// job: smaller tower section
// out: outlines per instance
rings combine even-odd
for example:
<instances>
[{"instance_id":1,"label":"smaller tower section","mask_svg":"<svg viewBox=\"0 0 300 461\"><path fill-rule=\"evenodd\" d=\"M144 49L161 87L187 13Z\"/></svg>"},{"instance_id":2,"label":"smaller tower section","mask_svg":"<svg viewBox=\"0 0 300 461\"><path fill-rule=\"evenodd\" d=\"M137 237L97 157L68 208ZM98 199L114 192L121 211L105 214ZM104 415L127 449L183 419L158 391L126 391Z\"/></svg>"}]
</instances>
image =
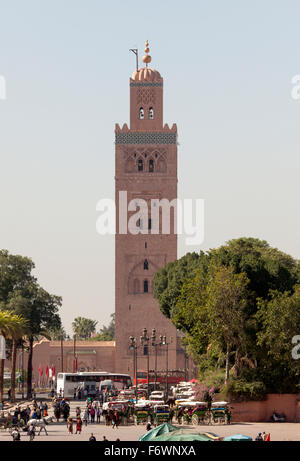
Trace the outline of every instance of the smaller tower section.
<instances>
[{"instance_id":1,"label":"smaller tower section","mask_svg":"<svg viewBox=\"0 0 300 461\"><path fill-rule=\"evenodd\" d=\"M159 72L148 67L148 65L151 61L151 57L149 54L149 44L147 40L146 44L145 55L142 59L146 66L134 72L130 80L130 129L137 131L160 131L163 127L163 80Z\"/></svg>"}]
</instances>

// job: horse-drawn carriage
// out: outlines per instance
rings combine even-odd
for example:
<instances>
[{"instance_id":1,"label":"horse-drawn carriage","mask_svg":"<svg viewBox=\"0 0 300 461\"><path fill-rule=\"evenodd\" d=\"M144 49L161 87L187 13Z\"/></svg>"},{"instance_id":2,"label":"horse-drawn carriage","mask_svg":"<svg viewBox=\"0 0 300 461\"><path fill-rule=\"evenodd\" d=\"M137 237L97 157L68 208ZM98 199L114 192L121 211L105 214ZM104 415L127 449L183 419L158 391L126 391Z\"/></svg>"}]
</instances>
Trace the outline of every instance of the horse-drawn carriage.
<instances>
[{"instance_id":1,"label":"horse-drawn carriage","mask_svg":"<svg viewBox=\"0 0 300 461\"><path fill-rule=\"evenodd\" d=\"M168 405L163 405L159 404L161 405L154 405L153 414L153 421L155 426L159 425L163 423L171 421L170 420L170 409Z\"/></svg>"},{"instance_id":2,"label":"horse-drawn carriage","mask_svg":"<svg viewBox=\"0 0 300 461\"><path fill-rule=\"evenodd\" d=\"M57 398L55 402L53 404L54 415L58 422L61 416L62 417L63 417L66 422L70 414L70 407L69 400L67 399Z\"/></svg>"},{"instance_id":3,"label":"horse-drawn carriage","mask_svg":"<svg viewBox=\"0 0 300 461\"><path fill-rule=\"evenodd\" d=\"M222 401L220 402L213 402L211 406L211 424L230 424L231 420L231 412L229 406L227 402Z\"/></svg>"},{"instance_id":4,"label":"horse-drawn carriage","mask_svg":"<svg viewBox=\"0 0 300 461\"><path fill-rule=\"evenodd\" d=\"M191 401L186 401L176 400L177 405L175 409L175 416L177 420L178 424L191 424L195 425L204 424L210 424L210 413L207 402Z\"/></svg>"},{"instance_id":5,"label":"horse-drawn carriage","mask_svg":"<svg viewBox=\"0 0 300 461\"><path fill-rule=\"evenodd\" d=\"M210 423L210 413L207 402L195 402L195 408L193 409L191 421L193 425L200 425L198 424L205 425L209 425Z\"/></svg>"},{"instance_id":6,"label":"horse-drawn carriage","mask_svg":"<svg viewBox=\"0 0 300 461\"><path fill-rule=\"evenodd\" d=\"M131 414L130 410L131 410L128 400L117 400L119 401L115 401L105 402L103 405L103 414L105 418L106 425L110 425L112 423L114 414L118 414L117 415L118 424L127 426L129 423L130 418Z\"/></svg>"},{"instance_id":7,"label":"horse-drawn carriage","mask_svg":"<svg viewBox=\"0 0 300 461\"><path fill-rule=\"evenodd\" d=\"M145 401L145 403L141 402L137 403L134 408L134 424L137 425L153 421L153 410L150 404L150 403Z\"/></svg>"}]
</instances>

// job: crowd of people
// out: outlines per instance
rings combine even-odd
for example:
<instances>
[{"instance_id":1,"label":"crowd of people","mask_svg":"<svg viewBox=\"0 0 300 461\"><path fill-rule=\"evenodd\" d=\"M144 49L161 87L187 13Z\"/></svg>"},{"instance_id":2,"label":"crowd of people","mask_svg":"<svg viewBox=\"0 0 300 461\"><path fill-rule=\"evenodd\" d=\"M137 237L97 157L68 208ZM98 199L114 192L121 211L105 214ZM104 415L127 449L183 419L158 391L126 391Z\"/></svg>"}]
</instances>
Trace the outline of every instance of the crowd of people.
<instances>
[{"instance_id":1,"label":"crowd of people","mask_svg":"<svg viewBox=\"0 0 300 461\"><path fill-rule=\"evenodd\" d=\"M35 399L32 403L33 404L21 407L19 404L10 415L12 419L12 424L14 425L21 424L26 425L30 419L35 419L40 420L48 415L48 406L46 402L41 400L39 404ZM3 407L0 409L2 410L5 408Z\"/></svg>"},{"instance_id":2,"label":"crowd of people","mask_svg":"<svg viewBox=\"0 0 300 461\"><path fill-rule=\"evenodd\" d=\"M98 401L93 402L92 398L87 398L85 408L82 413L81 407L77 406L75 412L75 416L68 415L67 423L67 427L68 433L73 434L75 430L76 434L82 432L82 425L88 426L88 423L95 424L100 424L102 413L102 409Z\"/></svg>"}]
</instances>

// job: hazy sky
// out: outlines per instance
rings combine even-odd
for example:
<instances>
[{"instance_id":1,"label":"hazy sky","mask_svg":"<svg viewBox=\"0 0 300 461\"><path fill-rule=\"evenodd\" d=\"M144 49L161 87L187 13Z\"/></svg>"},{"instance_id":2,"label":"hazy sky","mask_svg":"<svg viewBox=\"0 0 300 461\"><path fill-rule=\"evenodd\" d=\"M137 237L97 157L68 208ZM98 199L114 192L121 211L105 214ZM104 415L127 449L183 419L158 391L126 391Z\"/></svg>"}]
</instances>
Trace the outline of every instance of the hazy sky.
<instances>
[{"instance_id":1,"label":"hazy sky","mask_svg":"<svg viewBox=\"0 0 300 461\"><path fill-rule=\"evenodd\" d=\"M114 123L129 122L129 79L135 67L135 58L128 49L137 46L142 54L145 40L150 40L152 64L164 77L165 122L178 124L180 146L178 156L180 198L205 198L205 239L201 249L205 250L240 236L252 236L268 240L273 245L300 259L299 150L300 101L291 99L291 78L300 72L300 1L252 0L211 0L115 1L89 0L0 0L0 76L6 77L7 101L0 100L0 153L1 157L0 208L1 214L0 247L33 258L39 281L49 292L63 296L62 320L68 332L75 316L81 315L97 319L100 326L107 324L114 309L114 237L100 237L96 232L96 204L100 198L114 198ZM201 248L186 247L180 239L179 255Z\"/></svg>"}]
</instances>

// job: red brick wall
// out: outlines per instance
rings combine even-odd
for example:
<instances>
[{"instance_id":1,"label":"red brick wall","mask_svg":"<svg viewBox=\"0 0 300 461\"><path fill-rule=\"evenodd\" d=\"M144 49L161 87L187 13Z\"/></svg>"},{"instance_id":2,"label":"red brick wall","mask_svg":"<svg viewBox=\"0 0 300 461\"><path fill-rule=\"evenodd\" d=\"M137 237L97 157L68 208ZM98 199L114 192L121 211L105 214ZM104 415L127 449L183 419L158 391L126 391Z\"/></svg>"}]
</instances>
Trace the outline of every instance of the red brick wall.
<instances>
[{"instance_id":1,"label":"red brick wall","mask_svg":"<svg viewBox=\"0 0 300 461\"><path fill-rule=\"evenodd\" d=\"M300 394L268 394L267 399L263 401L252 401L236 403L234 402L230 405L234 408L232 410L233 422L264 422L269 421L273 411L280 413L284 413L288 422L300 422L300 407L299 402L300 398Z\"/></svg>"}]
</instances>

